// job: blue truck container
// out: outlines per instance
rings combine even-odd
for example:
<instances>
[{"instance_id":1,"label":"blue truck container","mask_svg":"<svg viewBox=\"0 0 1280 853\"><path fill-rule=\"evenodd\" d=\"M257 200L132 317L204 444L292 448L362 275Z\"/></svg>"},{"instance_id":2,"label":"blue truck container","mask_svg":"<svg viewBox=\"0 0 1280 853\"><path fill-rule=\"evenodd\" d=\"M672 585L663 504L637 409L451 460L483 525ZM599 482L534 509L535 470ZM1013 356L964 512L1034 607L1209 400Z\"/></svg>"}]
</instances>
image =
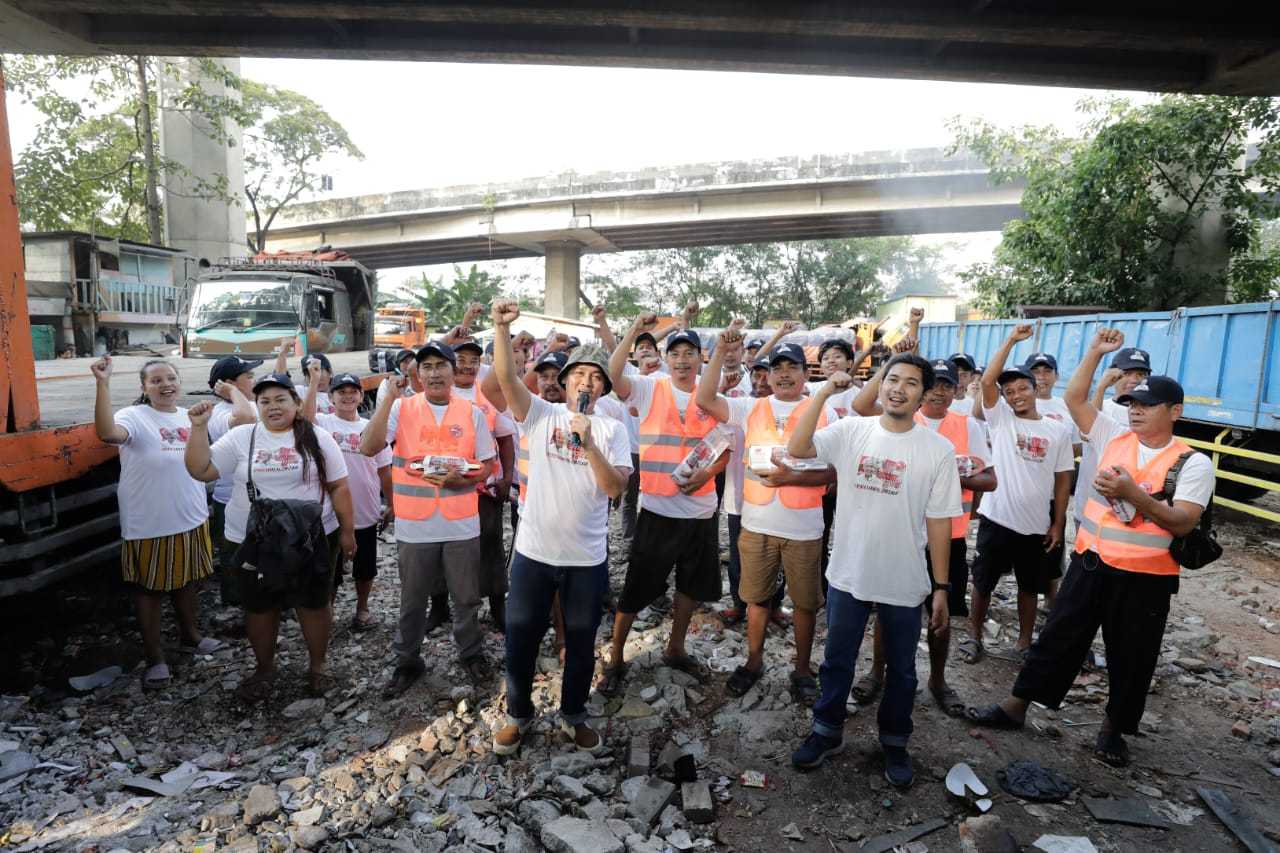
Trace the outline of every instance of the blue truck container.
<instances>
[{"instance_id":1,"label":"blue truck container","mask_svg":"<svg viewBox=\"0 0 1280 853\"><path fill-rule=\"evenodd\" d=\"M1016 324L1030 322L1037 327L1034 337L1017 345L1009 362L1022 362L1030 353L1044 351L1056 355L1059 365L1059 394L1071 377L1098 327L1115 327L1125 332L1125 346L1137 346L1150 351L1153 371L1174 377L1182 384L1186 397L1179 434L1210 441L1228 429L1227 439L1231 444L1267 453L1280 453L1280 301L1263 303L1199 307L1160 312L1116 313L1048 317L1035 320L1001 320L925 324L920 327L921 353L930 358L944 358L956 352L970 353L983 366ZM1262 460L1223 456L1222 468L1280 481L1276 467ZM1220 480L1230 492L1249 498L1260 496L1265 489Z\"/></svg>"}]
</instances>

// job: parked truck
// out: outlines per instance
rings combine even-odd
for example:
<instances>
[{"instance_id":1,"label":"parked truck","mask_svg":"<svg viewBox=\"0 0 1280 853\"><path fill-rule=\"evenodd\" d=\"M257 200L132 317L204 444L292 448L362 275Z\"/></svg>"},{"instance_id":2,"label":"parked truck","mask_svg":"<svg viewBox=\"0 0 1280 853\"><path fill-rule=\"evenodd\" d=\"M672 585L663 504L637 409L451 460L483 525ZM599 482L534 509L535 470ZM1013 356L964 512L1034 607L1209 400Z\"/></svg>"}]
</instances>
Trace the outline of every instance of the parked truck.
<instances>
[{"instance_id":1,"label":"parked truck","mask_svg":"<svg viewBox=\"0 0 1280 853\"><path fill-rule=\"evenodd\" d=\"M425 309L402 305L387 305L377 308L374 324L374 347L393 349L417 349L427 342L428 320Z\"/></svg>"}]
</instances>

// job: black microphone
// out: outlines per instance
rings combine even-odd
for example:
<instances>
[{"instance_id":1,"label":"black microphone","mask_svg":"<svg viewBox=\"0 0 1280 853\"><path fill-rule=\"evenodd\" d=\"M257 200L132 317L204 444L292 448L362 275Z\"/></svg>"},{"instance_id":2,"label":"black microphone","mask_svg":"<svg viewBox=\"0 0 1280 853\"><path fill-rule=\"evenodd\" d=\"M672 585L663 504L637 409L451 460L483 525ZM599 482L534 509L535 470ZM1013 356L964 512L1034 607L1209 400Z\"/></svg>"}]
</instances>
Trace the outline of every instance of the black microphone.
<instances>
[{"instance_id":1,"label":"black microphone","mask_svg":"<svg viewBox=\"0 0 1280 853\"><path fill-rule=\"evenodd\" d=\"M578 405L577 412L584 413L590 402L590 396L588 391L581 391L578 397ZM581 447L582 443L581 436L576 432L572 432L571 437L573 447Z\"/></svg>"}]
</instances>

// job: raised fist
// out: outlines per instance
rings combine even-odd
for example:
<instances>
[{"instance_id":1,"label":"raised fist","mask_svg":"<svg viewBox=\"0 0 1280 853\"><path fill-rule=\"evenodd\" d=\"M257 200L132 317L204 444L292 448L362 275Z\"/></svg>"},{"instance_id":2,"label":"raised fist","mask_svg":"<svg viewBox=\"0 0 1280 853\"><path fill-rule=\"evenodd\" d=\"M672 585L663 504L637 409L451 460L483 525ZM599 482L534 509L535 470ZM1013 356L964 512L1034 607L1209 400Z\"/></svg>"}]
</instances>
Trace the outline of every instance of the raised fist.
<instances>
[{"instance_id":1,"label":"raised fist","mask_svg":"<svg viewBox=\"0 0 1280 853\"><path fill-rule=\"evenodd\" d=\"M520 309L517 301L508 299L498 299L493 302L491 310L491 318L495 326L508 326L517 320L520 315Z\"/></svg>"},{"instance_id":2,"label":"raised fist","mask_svg":"<svg viewBox=\"0 0 1280 853\"><path fill-rule=\"evenodd\" d=\"M281 338L278 352L286 358L291 357L294 353L296 343L295 338L291 337Z\"/></svg>"},{"instance_id":3,"label":"raised fist","mask_svg":"<svg viewBox=\"0 0 1280 853\"><path fill-rule=\"evenodd\" d=\"M911 335L906 335L894 344L892 349L895 354L907 353L915 350L917 346L917 339Z\"/></svg>"},{"instance_id":4,"label":"raised fist","mask_svg":"<svg viewBox=\"0 0 1280 853\"><path fill-rule=\"evenodd\" d=\"M695 301L691 301L684 307L683 315L687 321L697 317L700 311L700 305Z\"/></svg>"},{"instance_id":5,"label":"raised fist","mask_svg":"<svg viewBox=\"0 0 1280 853\"><path fill-rule=\"evenodd\" d=\"M633 324L634 331L638 334L646 332L652 332L657 326L657 316L652 312L642 312L635 320Z\"/></svg>"},{"instance_id":6,"label":"raised fist","mask_svg":"<svg viewBox=\"0 0 1280 853\"><path fill-rule=\"evenodd\" d=\"M461 324L465 329L469 329L472 323L484 313L484 305L478 302L473 302L468 305Z\"/></svg>"},{"instance_id":7,"label":"raised fist","mask_svg":"<svg viewBox=\"0 0 1280 853\"><path fill-rule=\"evenodd\" d=\"M100 360L93 362L90 366L91 374L100 382L108 382L113 372L112 358L108 355L104 355Z\"/></svg>"},{"instance_id":8,"label":"raised fist","mask_svg":"<svg viewBox=\"0 0 1280 853\"><path fill-rule=\"evenodd\" d=\"M829 376L827 381L837 393L842 392L853 386L853 377L845 371L837 371Z\"/></svg>"},{"instance_id":9,"label":"raised fist","mask_svg":"<svg viewBox=\"0 0 1280 853\"><path fill-rule=\"evenodd\" d=\"M1109 367L1103 373L1099 382L1103 388L1107 388L1113 386L1123 378L1124 372L1116 367Z\"/></svg>"},{"instance_id":10,"label":"raised fist","mask_svg":"<svg viewBox=\"0 0 1280 853\"><path fill-rule=\"evenodd\" d=\"M602 302L598 302L592 309L591 314L597 325L604 325L607 319L606 305Z\"/></svg>"},{"instance_id":11,"label":"raised fist","mask_svg":"<svg viewBox=\"0 0 1280 853\"><path fill-rule=\"evenodd\" d=\"M792 320L785 320L779 328L783 336L788 335L800 330L801 325L798 321Z\"/></svg>"},{"instance_id":12,"label":"raised fist","mask_svg":"<svg viewBox=\"0 0 1280 853\"><path fill-rule=\"evenodd\" d=\"M909 323L913 325L917 325L924 320L924 309L917 307L910 309L909 315Z\"/></svg>"},{"instance_id":13,"label":"raised fist","mask_svg":"<svg viewBox=\"0 0 1280 853\"><path fill-rule=\"evenodd\" d=\"M205 400L197 403L188 410L187 414L190 421L193 426L203 426L207 424L214 409L214 402Z\"/></svg>"},{"instance_id":14,"label":"raised fist","mask_svg":"<svg viewBox=\"0 0 1280 853\"><path fill-rule=\"evenodd\" d=\"M1115 352L1124 345L1124 333L1118 329L1110 328L1101 328L1096 332L1091 346L1100 353L1108 353Z\"/></svg>"},{"instance_id":15,"label":"raised fist","mask_svg":"<svg viewBox=\"0 0 1280 853\"><path fill-rule=\"evenodd\" d=\"M1030 324L1017 324L1009 336L1010 340L1017 342L1028 340L1034 335L1034 327Z\"/></svg>"}]
</instances>

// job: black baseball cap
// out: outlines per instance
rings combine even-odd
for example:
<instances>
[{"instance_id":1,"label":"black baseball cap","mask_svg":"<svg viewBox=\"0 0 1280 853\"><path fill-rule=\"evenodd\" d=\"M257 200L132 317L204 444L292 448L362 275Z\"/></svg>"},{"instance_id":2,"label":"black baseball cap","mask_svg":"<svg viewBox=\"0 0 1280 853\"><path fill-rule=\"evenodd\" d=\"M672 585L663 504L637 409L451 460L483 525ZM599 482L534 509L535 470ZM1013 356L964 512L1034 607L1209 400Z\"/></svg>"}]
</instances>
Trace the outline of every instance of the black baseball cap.
<instances>
[{"instance_id":1,"label":"black baseball cap","mask_svg":"<svg viewBox=\"0 0 1280 853\"><path fill-rule=\"evenodd\" d=\"M788 343L777 345L768 355L768 363L771 367L776 365L780 360L787 360L802 366L806 366L806 358L803 348L796 344Z\"/></svg>"},{"instance_id":2,"label":"black baseball cap","mask_svg":"<svg viewBox=\"0 0 1280 853\"><path fill-rule=\"evenodd\" d=\"M759 337L747 340L744 346L745 351L746 350L762 348L765 342L763 338L757 338Z\"/></svg>"},{"instance_id":3,"label":"black baseball cap","mask_svg":"<svg viewBox=\"0 0 1280 853\"><path fill-rule=\"evenodd\" d=\"M334 391L343 386L353 386L363 390L362 380L354 374L349 372L336 375L330 382L330 392Z\"/></svg>"},{"instance_id":4,"label":"black baseball cap","mask_svg":"<svg viewBox=\"0 0 1280 853\"><path fill-rule=\"evenodd\" d=\"M636 335L634 343L637 345L643 340L647 340L656 350L657 346L657 342L655 336L649 332L642 332Z\"/></svg>"},{"instance_id":5,"label":"black baseball cap","mask_svg":"<svg viewBox=\"0 0 1280 853\"><path fill-rule=\"evenodd\" d=\"M318 363L320 367L327 371L332 372L332 366L330 361L324 353L309 354L303 357L301 362L304 372L314 363Z\"/></svg>"},{"instance_id":6,"label":"black baseball cap","mask_svg":"<svg viewBox=\"0 0 1280 853\"><path fill-rule=\"evenodd\" d=\"M456 353L465 349L469 350L473 350L477 353L483 355L484 350L480 343L473 337L469 337L452 348L456 358Z\"/></svg>"},{"instance_id":7,"label":"black baseball cap","mask_svg":"<svg viewBox=\"0 0 1280 853\"><path fill-rule=\"evenodd\" d=\"M837 348L843 351L850 360L854 359L855 354L851 345L845 340L838 338L832 338L823 342L819 348L818 353L818 360L820 361L827 350Z\"/></svg>"},{"instance_id":8,"label":"black baseball cap","mask_svg":"<svg viewBox=\"0 0 1280 853\"><path fill-rule=\"evenodd\" d=\"M1168 376L1154 375L1148 377L1128 392L1117 396L1115 402L1122 405L1128 405L1134 401L1142 405L1171 404L1182 404L1184 400L1184 394L1182 386L1175 380Z\"/></svg>"},{"instance_id":9,"label":"black baseball cap","mask_svg":"<svg viewBox=\"0 0 1280 853\"><path fill-rule=\"evenodd\" d=\"M975 357L970 354L958 352L949 356L947 360L953 363L957 368L975 371L977 367L977 363Z\"/></svg>"},{"instance_id":10,"label":"black baseball cap","mask_svg":"<svg viewBox=\"0 0 1280 853\"><path fill-rule=\"evenodd\" d=\"M414 351L406 348L400 350L395 354L393 363L398 369L405 359L411 359L416 357Z\"/></svg>"},{"instance_id":11,"label":"black baseball cap","mask_svg":"<svg viewBox=\"0 0 1280 853\"><path fill-rule=\"evenodd\" d=\"M256 395L264 388L272 386L276 386L285 388L296 393L296 390L291 378L287 373L270 373L256 380L252 389L253 394Z\"/></svg>"},{"instance_id":12,"label":"black baseball cap","mask_svg":"<svg viewBox=\"0 0 1280 853\"><path fill-rule=\"evenodd\" d=\"M1027 366L1017 366L1007 368L1000 373L997 378L998 385L1005 385L1017 379L1025 379L1032 383L1033 387L1036 383L1036 379Z\"/></svg>"},{"instance_id":13,"label":"black baseball cap","mask_svg":"<svg viewBox=\"0 0 1280 853\"><path fill-rule=\"evenodd\" d=\"M443 358L456 368L456 356L451 346L439 341L430 341L416 352L415 357L417 362L421 363L429 356L434 355Z\"/></svg>"},{"instance_id":14,"label":"black baseball cap","mask_svg":"<svg viewBox=\"0 0 1280 853\"><path fill-rule=\"evenodd\" d=\"M700 352L702 348L700 338L696 331L689 329L679 331L667 338L666 347L666 351L670 352L675 345L682 343L686 343L692 346Z\"/></svg>"},{"instance_id":15,"label":"black baseball cap","mask_svg":"<svg viewBox=\"0 0 1280 853\"><path fill-rule=\"evenodd\" d=\"M1058 368L1058 364L1055 357L1051 354L1044 352L1037 352L1028 357L1023 366L1029 371L1034 367L1044 365L1049 367L1057 373Z\"/></svg>"},{"instance_id":16,"label":"black baseball cap","mask_svg":"<svg viewBox=\"0 0 1280 853\"><path fill-rule=\"evenodd\" d=\"M262 359L244 359L235 355L220 357L212 366L209 375L209 387L213 388L218 381L233 381L245 373L251 372L264 363Z\"/></svg>"},{"instance_id":17,"label":"black baseball cap","mask_svg":"<svg viewBox=\"0 0 1280 853\"><path fill-rule=\"evenodd\" d=\"M1152 370L1150 352L1134 347L1128 347L1116 351L1111 361L1111 367L1123 370L1137 369L1146 370L1149 374Z\"/></svg>"},{"instance_id":18,"label":"black baseball cap","mask_svg":"<svg viewBox=\"0 0 1280 853\"><path fill-rule=\"evenodd\" d=\"M578 337L574 336L570 336L567 343L566 350L570 351L580 346L581 346L581 341Z\"/></svg>"},{"instance_id":19,"label":"black baseball cap","mask_svg":"<svg viewBox=\"0 0 1280 853\"><path fill-rule=\"evenodd\" d=\"M931 362L931 365L934 372L935 380L949 383L954 386L959 384L958 374L955 368L954 362L950 360L939 359Z\"/></svg>"},{"instance_id":20,"label":"black baseball cap","mask_svg":"<svg viewBox=\"0 0 1280 853\"><path fill-rule=\"evenodd\" d=\"M565 366L567 359L567 355L563 352L557 351L544 353L536 362L533 369L535 373L544 368L549 367L555 367L558 376L560 370Z\"/></svg>"},{"instance_id":21,"label":"black baseball cap","mask_svg":"<svg viewBox=\"0 0 1280 853\"><path fill-rule=\"evenodd\" d=\"M767 358L759 358L753 361L750 368L753 371L758 369L769 370L770 366L769 359Z\"/></svg>"}]
</instances>

